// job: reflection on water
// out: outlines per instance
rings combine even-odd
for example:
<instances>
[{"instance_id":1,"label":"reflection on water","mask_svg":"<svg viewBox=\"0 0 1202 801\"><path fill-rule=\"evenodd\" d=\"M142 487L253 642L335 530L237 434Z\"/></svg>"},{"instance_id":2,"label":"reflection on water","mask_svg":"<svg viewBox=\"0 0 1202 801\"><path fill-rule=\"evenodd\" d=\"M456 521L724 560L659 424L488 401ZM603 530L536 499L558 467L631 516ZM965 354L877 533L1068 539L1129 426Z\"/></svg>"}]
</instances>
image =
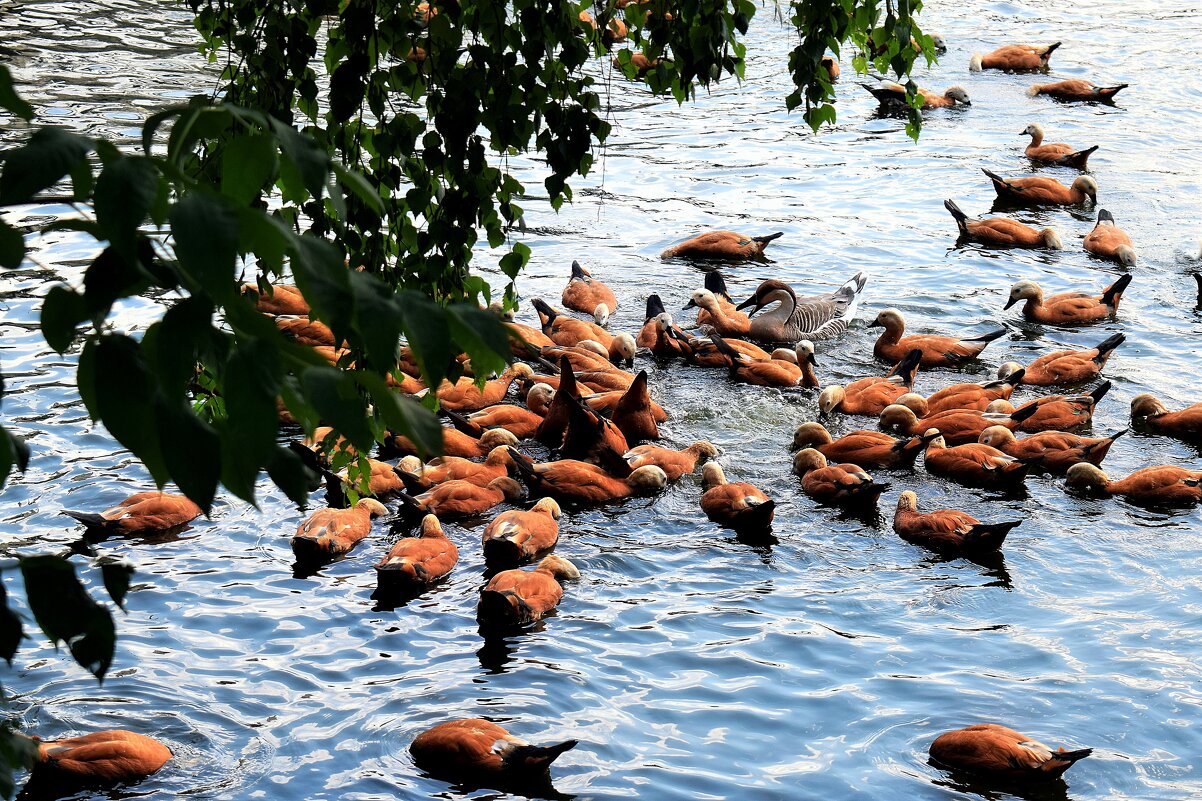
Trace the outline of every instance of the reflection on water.
<instances>
[{"instance_id":1,"label":"reflection on water","mask_svg":"<svg viewBox=\"0 0 1202 801\"><path fill-rule=\"evenodd\" d=\"M733 385L724 373L638 359L671 419L664 428L674 446L711 439L729 476L761 486L779 505L770 537L748 540L706 522L698 509L699 479L688 476L658 498L564 512L558 551L582 569L554 616L524 631L482 636L474 616L484 572L477 527L447 526L462 559L447 581L412 598L380 595L373 565L398 535L381 526L344 559L298 574L288 539L303 516L266 484L257 511L229 498L176 538L103 540L94 549L137 564L112 674L101 687L39 638L28 642L4 681L24 728L50 737L97 728L129 728L161 736L177 755L169 769L122 793L205 798L454 798L469 792L421 774L406 751L416 732L450 717L485 716L532 740L580 739L554 767L556 792L591 799L1063 798L1176 800L1202 795L1200 530L1198 510L1156 510L1064 492L1061 478L1031 477L1025 496L999 496L908 471L883 471L882 519L864 521L812 503L791 474L787 444L795 425L816 415L816 395ZM1202 148L1195 133L1202 92L1197 81L1202 13L1194 7L1108 2L1061 4L978 0L931 4L923 13L952 49L919 83L927 87L966 86L972 107L931 113L918 144L843 70L838 125L815 136L780 100L789 90L784 55L795 39L762 11L752 30L746 83L723 86L685 107L651 98L598 63L616 129L595 172L559 216L532 200L525 240L535 254L520 286L527 321L533 296L557 300L574 258L611 284L621 301L610 328L637 330L650 291L678 310L704 278L701 268L657 259L667 245L706 227L783 233L767 262L724 270L736 302L772 276L811 293L829 291L858 269L871 275L858 321L842 339L819 345L824 383L879 373L865 321L886 305L900 308L914 331L952 332L1001 324L1011 332L965 370L920 372L917 390L990 377L1001 360L1028 361L1055 348L1090 347L1120 329L1129 337L1105 370L1115 386L1099 408L1093 431L1121 430L1133 395L1154 390L1173 408L1199 399L1198 220L1202 211ZM84 412L73 391L74 358L49 353L36 330L37 301L56 280L78 282L93 246L69 231L34 238L35 265L0 275L0 360L6 376L5 421L30 436L32 469L4 490L0 513L9 547L64 549L80 535L59 509L102 509L147 484L145 473ZM183 6L109 0L100 3L0 2L1 54L47 119L131 142L145 114L214 85ZM1107 285L1118 270L1081 249L1096 214L1093 208L1017 210L1023 223L1060 230L1065 251L992 251L961 244L941 201L953 197L971 216L988 212L995 195L981 167L1009 176L1031 173L1020 129L1040 121L1051 140L1101 146L1089 163L1101 200L1133 237L1141 258L1117 321L1075 330L1029 324L1001 307L1014 280L1034 279L1049 293ZM985 784L928 766L926 748L937 733L979 721L1004 721L1042 740L1097 748L1059 784L1035 790ZM890 522L898 492L917 490L924 508L959 507L984 520L1023 518L999 557L981 562L936 557L895 537ZM1005 41L1057 41L1053 75L1132 83L1114 105L1064 105L1023 94L1037 76L968 73L968 57ZM1117 442L1105 465L1115 477L1152 462L1199 464L1200 450L1140 431ZM113 324L136 334L156 318L170 297L124 302ZM12 215L30 227L71 210L53 202ZM837 417L833 434L874 425L870 419ZM538 187L538 165L513 159L529 186ZM495 253L483 249L479 261L500 282ZM1040 172L1070 184L1074 171L1051 167ZM483 789L471 798L511 797Z\"/></svg>"}]
</instances>

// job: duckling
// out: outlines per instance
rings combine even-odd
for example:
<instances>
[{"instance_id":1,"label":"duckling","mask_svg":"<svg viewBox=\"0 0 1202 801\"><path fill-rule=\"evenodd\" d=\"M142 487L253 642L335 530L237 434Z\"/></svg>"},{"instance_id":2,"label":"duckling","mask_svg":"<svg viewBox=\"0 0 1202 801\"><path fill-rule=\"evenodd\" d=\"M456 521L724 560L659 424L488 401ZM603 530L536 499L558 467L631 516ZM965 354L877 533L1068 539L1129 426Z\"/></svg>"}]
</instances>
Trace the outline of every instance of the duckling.
<instances>
[{"instance_id":1,"label":"duckling","mask_svg":"<svg viewBox=\"0 0 1202 801\"><path fill-rule=\"evenodd\" d=\"M497 724L480 719L463 719L444 722L424 731L415 738L409 749L417 765L432 774L457 783L467 778L476 781L501 780L508 782L545 778L551 763L563 753L575 747L577 740L569 740L550 746L536 746L512 734Z\"/></svg>"},{"instance_id":2,"label":"duckling","mask_svg":"<svg viewBox=\"0 0 1202 801\"><path fill-rule=\"evenodd\" d=\"M1033 122L1026 127L1022 134L1031 136L1031 141L1025 148L1025 155L1033 161L1043 164L1072 167L1078 169L1086 169L1089 156L1098 149L1098 145L1082 150L1078 150L1072 146L1064 143L1043 143L1044 133L1042 126Z\"/></svg>"},{"instance_id":3,"label":"duckling","mask_svg":"<svg viewBox=\"0 0 1202 801\"><path fill-rule=\"evenodd\" d=\"M903 336L905 329L905 320L899 310L890 308L881 311L868 327L883 327L884 331L874 345L874 353L877 357L893 363L901 362L910 351L917 349L922 351L920 367L942 366L955 366L977 357L989 343L1004 335L1007 330L1001 329L978 337L963 338L935 335L919 335Z\"/></svg>"},{"instance_id":4,"label":"duckling","mask_svg":"<svg viewBox=\"0 0 1202 801\"><path fill-rule=\"evenodd\" d=\"M1012 429L1037 413L1038 407L1031 405L1020 411L1001 413L990 411L992 404L984 412L973 410L948 410L919 419L913 410L898 403L885 408L880 417L881 426L898 428L908 435L915 436L922 432L924 437L930 437L926 432L936 428L950 445L959 445L978 441L981 431L993 425L1001 425Z\"/></svg>"},{"instance_id":5,"label":"duckling","mask_svg":"<svg viewBox=\"0 0 1202 801\"><path fill-rule=\"evenodd\" d=\"M1014 730L998 724L977 724L962 729L942 734L930 745L929 753L933 760L947 767L999 778L1023 780L1053 780L1058 778L1078 761L1089 756L1093 751L1089 748L1066 752L1063 747L1053 751L1047 746Z\"/></svg>"},{"instance_id":6,"label":"duckling","mask_svg":"<svg viewBox=\"0 0 1202 801\"><path fill-rule=\"evenodd\" d=\"M994 247L1042 248L1058 250L1063 248L1063 243L1058 233L1053 228L1038 230L1006 217L979 218L972 221L951 199L944 200L944 206L953 215L963 239Z\"/></svg>"},{"instance_id":7,"label":"duckling","mask_svg":"<svg viewBox=\"0 0 1202 801\"><path fill-rule=\"evenodd\" d=\"M1119 333L1111 336L1092 349L1076 351L1072 350L1057 351L1038 358L1025 368L1021 379L1022 383L1032 386L1048 386L1079 383L1091 380L1097 377L1107 362L1112 352L1125 341L1125 334ZM1013 378L1017 370L1024 368L1014 362L1006 362L999 369L999 378Z\"/></svg>"},{"instance_id":8,"label":"duckling","mask_svg":"<svg viewBox=\"0 0 1202 801\"><path fill-rule=\"evenodd\" d=\"M503 404L492 406L465 416L452 412L447 415L457 429L466 434L477 437L482 436L488 429L499 428L507 430L520 440L534 437L548 410L555 391L548 384L536 383L527 391L525 408L511 404Z\"/></svg>"},{"instance_id":9,"label":"duckling","mask_svg":"<svg viewBox=\"0 0 1202 801\"><path fill-rule=\"evenodd\" d=\"M372 519L387 514L387 508L374 498L362 498L350 509L321 509L314 512L299 525L292 539L292 548L298 559L311 560L328 560L345 554L370 533Z\"/></svg>"},{"instance_id":10,"label":"duckling","mask_svg":"<svg viewBox=\"0 0 1202 801\"><path fill-rule=\"evenodd\" d=\"M709 519L723 526L739 530L767 529L773 520L775 504L767 495L751 484L728 481L720 465L712 461L704 464L702 476L703 494L700 501L701 507Z\"/></svg>"},{"instance_id":11,"label":"duckling","mask_svg":"<svg viewBox=\"0 0 1202 801\"><path fill-rule=\"evenodd\" d=\"M700 289L693 292L691 298L683 309L697 308L707 312L706 322L715 332L723 336L740 337L748 335L751 325L751 320L747 315L737 311L728 314L719 303L717 297L707 289ZM702 324L698 313L698 325Z\"/></svg>"},{"instance_id":12,"label":"duckling","mask_svg":"<svg viewBox=\"0 0 1202 801\"><path fill-rule=\"evenodd\" d=\"M1035 322L1058 325L1087 324L1115 318L1122 294L1133 278L1126 273L1099 295L1079 292L1060 293L1045 298L1041 287L1033 281L1025 280L1015 283L1011 288L1008 301L1003 308L1009 309L1021 300L1027 301L1022 309L1024 317Z\"/></svg>"},{"instance_id":13,"label":"duckling","mask_svg":"<svg viewBox=\"0 0 1202 801\"><path fill-rule=\"evenodd\" d=\"M875 509L880 495L890 487L888 483L875 483L870 475L863 469L851 463L830 464L822 453L812 448L804 448L796 454L793 461L793 472L802 479L802 489L809 496L822 503L860 510Z\"/></svg>"},{"instance_id":14,"label":"duckling","mask_svg":"<svg viewBox=\"0 0 1202 801\"><path fill-rule=\"evenodd\" d=\"M943 554L977 556L999 550L1010 531L1019 525L1021 521L985 524L974 517L958 510L942 509L926 513L919 513L917 507L917 495L911 491L904 491L899 498L893 524L894 531L904 540Z\"/></svg>"},{"instance_id":15,"label":"duckling","mask_svg":"<svg viewBox=\"0 0 1202 801\"><path fill-rule=\"evenodd\" d=\"M797 365L780 360L769 359L765 360L750 360L730 346L721 336L715 333L709 337L719 352L727 358L731 376L746 383L761 386L784 387L798 387L803 378L801 370Z\"/></svg>"},{"instance_id":16,"label":"duckling","mask_svg":"<svg viewBox=\"0 0 1202 801\"><path fill-rule=\"evenodd\" d=\"M1043 46L1019 44L1005 45L985 55L973 54L970 59L970 71L980 71L984 69L994 69L1012 72L1039 71L1047 69L1051 55L1062 43L1056 42L1050 45Z\"/></svg>"},{"instance_id":17,"label":"duckling","mask_svg":"<svg viewBox=\"0 0 1202 801\"><path fill-rule=\"evenodd\" d=\"M652 294L647 297L644 323L636 338L636 347L650 349L657 339L658 335L657 319L660 314L667 313L658 294Z\"/></svg>"},{"instance_id":18,"label":"duckling","mask_svg":"<svg viewBox=\"0 0 1202 801\"><path fill-rule=\"evenodd\" d=\"M321 322L304 317L290 317L276 316L275 321L276 326L286 338L299 344L310 346L323 346L334 347L336 343L332 330Z\"/></svg>"},{"instance_id":19,"label":"duckling","mask_svg":"<svg viewBox=\"0 0 1202 801\"><path fill-rule=\"evenodd\" d=\"M458 549L445 533L438 518L432 514L428 514L422 519L419 536L399 539L375 566L379 587L422 587L431 585L449 574L458 560Z\"/></svg>"},{"instance_id":20,"label":"duckling","mask_svg":"<svg viewBox=\"0 0 1202 801\"><path fill-rule=\"evenodd\" d=\"M1111 381L1105 381L1088 394L1075 396L1046 396L1028 402L1014 410L1013 417L1031 411L1029 416L1020 421L1017 430L1028 433L1037 433L1045 431L1069 431L1087 424L1092 420L1092 415L1097 403L1105 396L1111 387Z\"/></svg>"},{"instance_id":21,"label":"duckling","mask_svg":"<svg viewBox=\"0 0 1202 801\"><path fill-rule=\"evenodd\" d=\"M1029 463L1006 454L998 449L976 442L949 447L937 430L927 431L936 435L928 442L925 460L926 470L933 475L943 476L966 486L990 488L1012 488L1023 484L1030 468Z\"/></svg>"},{"instance_id":22,"label":"duckling","mask_svg":"<svg viewBox=\"0 0 1202 801\"><path fill-rule=\"evenodd\" d=\"M442 430L444 456L471 458L481 458L486 456L491 450L499 445L516 445L519 439L506 429L488 429L477 439L453 428L445 427ZM416 454L420 451L415 444L406 437L389 432L385 438L384 447L387 452L396 455Z\"/></svg>"},{"instance_id":23,"label":"duckling","mask_svg":"<svg viewBox=\"0 0 1202 801\"><path fill-rule=\"evenodd\" d=\"M736 306L737 311L750 307L752 316L749 337L758 342L795 342L804 339L814 342L836 337L845 332L858 307L859 298L867 283L867 275L859 271L834 292L819 296L799 297L789 285L777 280L769 280L762 282L751 297ZM757 312L774 303L780 304L757 316Z\"/></svg>"},{"instance_id":24,"label":"duckling","mask_svg":"<svg viewBox=\"0 0 1202 801\"><path fill-rule=\"evenodd\" d=\"M1117 481L1112 481L1098 466L1082 461L1067 470L1067 485L1074 488L1099 490L1111 495L1121 495L1133 502L1146 505L1190 505L1202 501L1202 470L1191 470L1173 466L1158 466L1142 468Z\"/></svg>"},{"instance_id":25,"label":"duckling","mask_svg":"<svg viewBox=\"0 0 1202 801\"><path fill-rule=\"evenodd\" d=\"M942 94L923 88L918 88L917 93L921 98L921 106L923 110L954 107L958 104L972 105L967 93L960 85L947 88ZM872 94L882 106L902 107L907 106L905 86L889 80L881 80L877 86L861 83L860 85Z\"/></svg>"},{"instance_id":26,"label":"duckling","mask_svg":"<svg viewBox=\"0 0 1202 801\"><path fill-rule=\"evenodd\" d=\"M452 383L445 380L436 392L441 406L453 411L476 411L498 403L504 398L515 379L528 379L534 375L533 370L525 363L516 363L504 371L498 379L486 382L482 389L476 385L475 378L463 377Z\"/></svg>"},{"instance_id":27,"label":"duckling","mask_svg":"<svg viewBox=\"0 0 1202 801\"><path fill-rule=\"evenodd\" d=\"M553 498L541 498L530 510L510 510L500 513L487 525L482 534L482 545L485 562L490 565L515 565L528 560L554 547L558 540L559 527L558 521L562 513L560 506Z\"/></svg>"},{"instance_id":28,"label":"duckling","mask_svg":"<svg viewBox=\"0 0 1202 801\"><path fill-rule=\"evenodd\" d=\"M845 386L829 385L822 390L818 399L820 414L826 416L836 411L853 415L879 416L885 407L896 402L898 398L909 392L923 355L921 350L913 349L884 377L872 377L858 380Z\"/></svg>"},{"instance_id":29,"label":"duckling","mask_svg":"<svg viewBox=\"0 0 1202 801\"><path fill-rule=\"evenodd\" d=\"M113 507L105 510L98 514L67 510L60 512L83 524L88 531L109 535L154 533L167 531L186 525L204 512L200 507L184 496L156 491L146 491L129 496Z\"/></svg>"},{"instance_id":30,"label":"duckling","mask_svg":"<svg viewBox=\"0 0 1202 801\"><path fill-rule=\"evenodd\" d=\"M506 446L497 446L490 451L483 463L460 457L445 456L433 459L425 465L411 471L398 467L394 469L396 473L404 482L404 489L411 493L421 493L447 481L460 480L482 487L486 486L494 479L508 474L512 464Z\"/></svg>"},{"instance_id":31,"label":"duckling","mask_svg":"<svg viewBox=\"0 0 1202 801\"><path fill-rule=\"evenodd\" d=\"M1002 426L992 426L981 433L979 442L997 449L1012 457L1030 461L1036 468L1049 472L1063 474L1074 464L1085 461L1099 466L1116 440L1128 431L1122 430L1109 437L1101 438L1090 438L1057 431L1040 432L1017 440L1012 431Z\"/></svg>"},{"instance_id":32,"label":"duckling","mask_svg":"<svg viewBox=\"0 0 1202 801\"><path fill-rule=\"evenodd\" d=\"M630 386L620 397L612 411L612 421L628 441L635 442L643 440L658 440L660 436L657 424L657 416L649 393L647 372L644 370L639 372Z\"/></svg>"},{"instance_id":33,"label":"duckling","mask_svg":"<svg viewBox=\"0 0 1202 801\"><path fill-rule=\"evenodd\" d=\"M275 315L286 315L307 317L311 311L309 305L298 288L294 286L281 284L269 286L269 294L261 294L257 284L242 284L242 296L254 297L255 307L258 311Z\"/></svg>"},{"instance_id":34,"label":"duckling","mask_svg":"<svg viewBox=\"0 0 1202 801\"><path fill-rule=\"evenodd\" d=\"M403 494L399 496L406 509L414 513L435 515L441 520L455 520L482 515L503 502L516 503L525 498L525 492L517 481L507 476L500 476L482 487L465 480L451 480L438 484L429 490L416 496Z\"/></svg>"},{"instance_id":35,"label":"duckling","mask_svg":"<svg viewBox=\"0 0 1202 801\"><path fill-rule=\"evenodd\" d=\"M592 277L590 272L582 267L578 261L572 261L570 280L562 292L561 301L564 307L583 313L597 316L598 307L604 306L605 318L618 308L618 301L611 289L602 282Z\"/></svg>"},{"instance_id":36,"label":"duckling","mask_svg":"<svg viewBox=\"0 0 1202 801\"><path fill-rule=\"evenodd\" d=\"M1156 433L1172 436L1192 443L1202 443L1202 402L1194 404L1179 411L1170 412L1166 406L1152 394L1144 393L1133 398L1131 405L1131 417L1134 422L1142 418L1148 429Z\"/></svg>"},{"instance_id":37,"label":"duckling","mask_svg":"<svg viewBox=\"0 0 1202 801\"><path fill-rule=\"evenodd\" d=\"M631 470L647 465L655 465L664 471L669 481L676 481L684 475L693 473L698 463L705 460L715 458L719 452L716 446L706 441L698 441L681 450L675 450L653 445L642 445L631 449L621 455Z\"/></svg>"},{"instance_id":38,"label":"duckling","mask_svg":"<svg viewBox=\"0 0 1202 801\"><path fill-rule=\"evenodd\" d=\"M898 439L878 431L857 430L836 439L818 422L806 422L797 428L792 443L792 449L815 448L831 462L856 464L869 468L912 468L916 457L925 450L926 439L918 436Z\"/></svg>"},{"instance_id":39,"label":"duckling","mask_svg":"<svg viewBox=\"0 0 1202 801\"><path fill-rule=\"evenodd\" d=\"M732 231L720 230L700 234L665 250L661 255L661 259L680 258L695 260L730 262L734 263L751 260L765 261L764 251L768 244L782 236L784 232L777 232L769 235L749 237Z\"/></svg>"},{"instance_id":40,"label":"duckling","mask_svg":"<svg viewBox=\"0 0 1202 801\"><path fill-rule=\"evenodd\" d=\"M1017 386L1024 380L1025 372L1021 368L997 380L981 383L963 383L950 386L933 393L924 400L924 416L956 409L968 409L985 410L992 401L1001 399L1008 400Z\"/></svg>"},{"instance_id":41,"label":"duckling","mask_svg":"<svg viewBox=\"0 0 1202 801\"><path fill-rule=\"evenodd\" d=\"M1106 87L1101 87L1089 81L1073 79L1046 84L1035 85L1028 89L1028 94L1033 97L1040 95L1046 95L1055 99L1065 101L1096 101L1109 102L1121 89L1126 88L1129 84L1122 84Z\"/></svg>"},{"instance_id":42,"label":"duckling","mask_svg":"<svg viewBox=\"0 0 1202 801\"><path fill-rule=\"evenodd\" d=\"M477 612L477 620L483 625L508 624L524 624L538 621L556 608L563 595L562 581L580 578L580 572L569 560L550 554L542 560L534 570L511 569L498 572L481 591Z\"/></svg>"},{"instance_id":43,"label":"duckling","mask_svg":"<svg viewBox=\"0 0 1202 801\"><path fill-rule=\"evenodd\" d=\"M567 459L537 465L527 456L511 448L511 454L519 471L533 491L564 501L586 504L598 504L635 495L649 495L661 491L667 484L667 477L663 469L650 465L636 469L623 479L614 478L599 467L585 462Z\"/></svg>"},{"instance_id":44,"label":"duckling","mask_svg":"<svg viewBox=\"0 0 1202 801\"><path fill-rule=\"evenodd\" d=\"M35 737L30 739L37 752L32 769L31 781L47 781L72 785L107 786L138 781L157 772L173 757L172 751L165 745L147 736L126 730L106 730L61 740L43 741Z\"/></svg>"},{"instance_id":45,"label":"duckling","mask_svg":"<svg viewBox=\"0 0 1202 801\"><path fill-rule=\"evenodd\" d=\"M1043 176L1034 176L1006 179L984 168L983 171L991 180L999 199L1022 206L1059 205L1063 206L1083 204L1088 199L1092 202L1097 203L1097 182L1090 176L1078 176L1068 188L1054 179Z\"/></svg>"},{"instance_id":46,"label":"duckling","mask_svg":"<svg viewBox=\"0 0 1202 801\"><path fill-rule=\"evenodd\" d=\"M1110 211L1103 209L1099 211L1096 225L1084 239L1084 250L1100 258L1109 259L1127 267L1134 266L1138 260L1129 235L1117 226Z\"/></svg>"}]
</instances>

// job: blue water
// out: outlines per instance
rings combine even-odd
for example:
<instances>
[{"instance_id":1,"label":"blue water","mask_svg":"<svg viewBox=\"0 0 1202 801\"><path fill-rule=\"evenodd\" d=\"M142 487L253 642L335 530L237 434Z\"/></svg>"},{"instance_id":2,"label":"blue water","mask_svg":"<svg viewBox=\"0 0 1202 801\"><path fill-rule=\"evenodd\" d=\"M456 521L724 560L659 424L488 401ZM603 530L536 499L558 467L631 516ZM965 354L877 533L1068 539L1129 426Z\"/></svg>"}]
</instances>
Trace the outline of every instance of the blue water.
<instances>
[{"instance_id":1,"label":"blue water","mask_svg":"<svg viewBox=\"0 0 1202 801\"><path fill-rule=\"evenodd\" d=\"M383 527L343 560L307 578L294 578L288 539L302 515L265 482L258 511L230 498L176 539L105 542L99 549L138 565L111 675L102 686L38 637L0 675L20 725L45 737L122 726L164 739L177 755L165 770L120 796L269 799L454 797L457 791L415 769L405 749L417 731L450 717L488 716L535 740L580 739L554 766L556 789L583 799L929 799L1010 797L928 766L925 749L937 733L979 721L1001 721L1051 744L1096 750L1039 798L1176 800L1202 796L1200 522L1197 509L1162 512L1066 494L1058 478L1031 478L1025 498L966 489L917 471L890 474L878 524L848 519L805 498L788 470L791 430L816 414L816 395L733 385L720 373L638 359L672 418L665 430L677 445L705 437L719 445L728 475L761 486L779 503L773 542L745 542L703 519L697 478L685 478L659 497L565 514L558 551L582 568L556 614L521 636L484 641L473 618L482 571L477 528L448 527L462 557L449 582L399 609L377 607L373 564L390 544ZM533 259L518 288L556 302L574 258L608 281L622 301L610 328L635 330L648 291L659 291L669 309L682 307L703 274L685 263L660 263L657 253L686 234L714 227L786 235L771 246L772 263L727 270L736 297L772 276L809 291L829 291L859 269L872 275L859 320L842 340L818 345L823 383L878 373L866 321L887 305L902 309L913 331L1010 330L967 373L922 372L919 391L988 377L1000 362L1098 342L1119 329L1129 337L1105 370L1115 386L1097 410L1094 432L1123 429L1131 396L1153 390L1173 408L1202 399L1202 315L1194 308L1202 194L1199 124L1202 8L1102 1L1064 5L973 1L928 4L923 19L951 45L941 64L917 74L924 87L965 86L972 108L930 114L917 144L860 89L845 57L837 126L815 134L785 107L785 54L795 38L763 8L749 35L747 81L727 84L683 107L652 97L597 63L616 128L592 176L575 184L577 201L557 215L535 197L525 201ZM57 281L78 282L94 246L62 231L30 241L34 263L0 275L0 357L7 383L3 422L30 437L32 467L0 493L3 552L59 550L78 535L59 509L100 509L149 483L141 467L88 419L73 389L74 357L50 353L35 327L39 298ZM144 115L214 84L186 15L175 6L131 1L0 3L0 43L18 52L8 63L45 117L90 133L133 140ZM1040 121L1052 141L1101 146L1090 162L1101 202L1133 237L1140 259L1117 322L1073 330L1032 325L1001 309L1012 281L1033 277L1049 292L1104 287L1118 271L1080 250L1092 210L1019 212L1020 219L1061 230L1065 252L959 249L941 200L952 196L970 215L988 212L994 196L980 166L1009 175L1030 174L1019 130ZM924 509L955 506L988 520L1023 518L996 563L945 560L899 540L889 527L898 492L916 489ZM969 55L1004 42L1057 41L1053 75L1130 83L1114 106L1065 105L1024 95L1037 77L967 72ZM1113 477L1152 463L1202 464L1198 449L1161 437L1133 434L1118 441L1105 465ZM111 320L117 330L142 331L172 298L128 300ZM28 226L73 212L54 202L13 212L8 220ZM513 162L533 193L541 188L536 162ZM496 252L480 250L478 263L500 286ZM836 433L872 425L869 419L839 418Z\"/></svg>"}]
</instances>

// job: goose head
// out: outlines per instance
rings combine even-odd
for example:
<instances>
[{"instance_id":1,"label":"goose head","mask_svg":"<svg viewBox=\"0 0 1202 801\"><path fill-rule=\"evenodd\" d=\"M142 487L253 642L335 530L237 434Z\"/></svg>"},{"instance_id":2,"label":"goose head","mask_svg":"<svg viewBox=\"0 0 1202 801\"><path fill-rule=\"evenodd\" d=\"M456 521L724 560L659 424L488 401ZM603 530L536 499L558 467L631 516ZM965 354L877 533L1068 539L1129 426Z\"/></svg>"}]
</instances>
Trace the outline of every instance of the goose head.
<instances>
[{"instance_id":1,"label":"goose head","mask_svg":"<svg viewBox=\"0 0 1202 801\"><path fill-rule=\"evenodd\" d=\"M787 284L779 280L772 279L762 282L755 292L750 298L736 306L736 311L751 307L752 311L748 314L753 314L773 302L789 302L792 306L796 306L796 295L792 288Z\"/></svg>"}]
</instances>

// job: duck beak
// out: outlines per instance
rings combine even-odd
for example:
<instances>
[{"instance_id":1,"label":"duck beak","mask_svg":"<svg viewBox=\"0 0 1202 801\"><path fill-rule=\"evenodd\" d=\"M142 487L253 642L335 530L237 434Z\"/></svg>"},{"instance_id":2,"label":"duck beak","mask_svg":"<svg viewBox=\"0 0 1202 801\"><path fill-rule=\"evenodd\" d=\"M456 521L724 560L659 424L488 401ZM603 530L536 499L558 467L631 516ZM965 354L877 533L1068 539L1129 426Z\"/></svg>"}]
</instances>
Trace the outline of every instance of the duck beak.
<instances>
[{"instance_id":1,"label":"duck beak","mask_svg":"<svg viewBox=\"0 0 1202 801\"><path fill-rule=\"evenodd\" d=\"M691 299L681 310L687 310L696 307L696 303Z\"/></svg>"},{"instance_id":2,"label":"duck beak","mask_svg":"<svg viewBox=\"0 0 1202 801\"><path fill-rule=\"evenodd\" d=\"M1004 306L1004 310L1008 310L1018 301L1018 297L1011 297L1008 301Z\"/></svg>"},{"instance_id":3,"label":"duck beak","mask_svg":"<svg viewBox=\"0 0 1202 801\"><path fill-rule=\"evenodd\" d=\"M761 307L758 302L758 295L753 295L753 296L744 301L736 306L736 310L742 310L746 308L754 306L754 311L758 311Z\"/></svg>"},{"instance_id":4,"label":"duck beak","mask_svg":"<svg viewBox=\"0 0 1202 801\"><path fill-rule=\"evenodd\" d=\"M814 366L820 366L816 359L815 355L810 355L808 359L808 363Z\"/></svg>"},{"instance_id":5,"label":"duck beak","mask_svg":"<svg viewBox=\"0 0 1202 801\"><path fill-rule=\"evenodd\" d=\"M876 320L872 321L874 322L868 324L866 327L872 328L873 327L883 327L883 324Z\"/></svg>"}]
</instances>

